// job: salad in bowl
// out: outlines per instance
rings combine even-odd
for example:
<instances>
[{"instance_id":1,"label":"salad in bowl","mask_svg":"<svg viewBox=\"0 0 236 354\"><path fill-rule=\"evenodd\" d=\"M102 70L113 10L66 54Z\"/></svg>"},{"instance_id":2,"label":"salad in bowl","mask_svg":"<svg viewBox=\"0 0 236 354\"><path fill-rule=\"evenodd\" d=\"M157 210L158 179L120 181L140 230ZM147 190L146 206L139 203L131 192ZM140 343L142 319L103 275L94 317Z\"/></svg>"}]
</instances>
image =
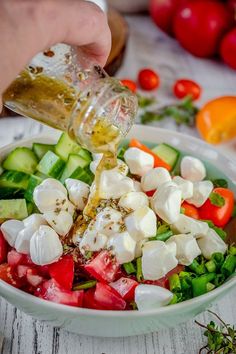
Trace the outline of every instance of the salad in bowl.
<instances>
[{"instance_id":1,"label":"salad in bowl","mask_svg":"<svg viewBox=\"0 0 236 354\"><path fill-rule=\"evenodd\" d=\"M236 246L227 244L227 234L224 230L234 214L234 195L231 182L218 172L214 179L206 164L193 153L185 153L168 143L146 144L134 138L128 140L118 149L118 167L102 171L99 182L100 201L94 218L87 217L83 213L94 186L94 175L102 154L92 154L71 140L64 132L55 144L38 142L37 137L31 146L17 146L4 156L0 178L0 279L14 287L43 300L79 308L108 311L153 312L163 307L171 307L175 304L212 292L232 277L236 268Z\"/></svg>"}]
</instances>

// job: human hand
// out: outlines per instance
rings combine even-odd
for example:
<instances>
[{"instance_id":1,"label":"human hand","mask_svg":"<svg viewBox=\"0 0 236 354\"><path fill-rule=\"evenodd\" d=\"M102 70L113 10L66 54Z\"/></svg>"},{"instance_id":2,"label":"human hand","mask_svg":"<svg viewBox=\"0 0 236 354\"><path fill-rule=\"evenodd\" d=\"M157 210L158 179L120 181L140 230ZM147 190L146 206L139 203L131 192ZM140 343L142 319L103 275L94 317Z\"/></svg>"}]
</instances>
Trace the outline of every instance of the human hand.
<instances>
[{"instance_id":1,"label":"human hand","mask_svg":"<svg viewBox=\"0 0 236 354\"><path fill-rule=\"evenodd\" d=\"M102 10L97 6L90 2L79 0L39 0L35 1L29 0L0 0L0 45L1 49L0 70L0 95L14 79L35 54L50 47L51 45L62 42L80 47L88 59L104 66L110 51L111 43L111 35L106 16ZM0 103L0 112L1 110L1 101Z\"/></svg>"}]
</instances>

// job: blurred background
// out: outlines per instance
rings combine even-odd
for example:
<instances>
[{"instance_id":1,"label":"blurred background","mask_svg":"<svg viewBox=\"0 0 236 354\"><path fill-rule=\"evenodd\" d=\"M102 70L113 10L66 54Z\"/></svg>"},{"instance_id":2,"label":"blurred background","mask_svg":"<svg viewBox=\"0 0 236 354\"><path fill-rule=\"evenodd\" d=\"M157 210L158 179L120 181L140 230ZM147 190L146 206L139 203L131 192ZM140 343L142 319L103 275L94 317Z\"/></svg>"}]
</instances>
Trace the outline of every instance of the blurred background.
<instances>
[{"instance_id":1,"label":"blurred background","mask_svg":"<svg viewBox=\"0 0 236 354\"><path fill-rule=\"evenodd\" d=\"M127 86L138 94L140 107L137 123L158 126L179 131L202 138L210 143L218 144L215 146L236 160L236 0L94 0L107 14L112 34L112 49L105 68L108 73L117 77ZM28 120L24 120L24 124L14 119L1 119L0 137L1 145L23 137L27 134L36 134L40 131L38 123ZM4 137L4 126L8 127L9 135ZM12 113L5 111L1 114L6 117Z\"/></svg>"}]
</instances>

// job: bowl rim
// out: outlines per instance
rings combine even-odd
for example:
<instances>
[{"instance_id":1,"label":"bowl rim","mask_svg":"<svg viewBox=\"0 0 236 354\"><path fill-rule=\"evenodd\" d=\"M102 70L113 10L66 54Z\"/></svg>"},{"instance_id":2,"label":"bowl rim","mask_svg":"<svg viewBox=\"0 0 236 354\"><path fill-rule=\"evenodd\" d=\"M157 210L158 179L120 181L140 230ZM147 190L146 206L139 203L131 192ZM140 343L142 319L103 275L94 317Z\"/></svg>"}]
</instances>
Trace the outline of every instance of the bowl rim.
<instances>
[{"instance_id":1,"label":"bowl rim","mask_svg":"<svg viewBox=\"0 0 236 354\"><path fill-rule=\"evenodd\" d=\"M70 306L56 303L42 299L16 288L9 284L1 280L0 281L0 289L3 289L7 300L7 294L14 296L19 296L24 301L30 301L33 305L38 305L46 309L51 308L63 313L67 313L76 316L82 315L83 316L106 318L116 317L117 318L130 318L154 316L166 313L178 311L182 309L186 309L186 306L192 306L199 302L199 306L202 303L209 302L213 299L217 298L221 293L231 289L236 285L236 278L235 274L223 284L210 292L202 295L173 305L152 309L140 311L140 310L123 311L103 310L90 309ZM179 137L179 138L190 139L199 145L213 149L215 148L203 141L195 137L178 132L162 128L156 127L137 125L137 124L133 127L139 130L140 128L152 132L157 130L161 133ZM58 132L55 134L45 133L37 134L27 138L11 143L0 148L0 161L1 159L1 154L8 150L8 149L16 147L22 144L32 142L36 139L42 139L56 140L58 137ZM219 156L230 163L233 161L229 158L218 151ZM236 184L233 180L232 184ZM17 304L15 304L16 308Z\"/></svg>"}]
</instances>

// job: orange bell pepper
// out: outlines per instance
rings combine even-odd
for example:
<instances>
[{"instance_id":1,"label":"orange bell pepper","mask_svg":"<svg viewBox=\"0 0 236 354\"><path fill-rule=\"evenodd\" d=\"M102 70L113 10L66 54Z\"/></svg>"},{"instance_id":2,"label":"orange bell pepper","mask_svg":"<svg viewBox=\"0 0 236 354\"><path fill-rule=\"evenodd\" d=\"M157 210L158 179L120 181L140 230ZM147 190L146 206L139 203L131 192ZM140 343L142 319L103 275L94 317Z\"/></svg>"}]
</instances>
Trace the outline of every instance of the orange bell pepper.
<instances>
[{"instance_id":1,"label":"orange bell pepper","mask_svg":"<svg viewBox=\"0 0 236 354\"><path fill-rule=\"evenodd\" d=\"M129 145L130 147L134 147L138 148L143 151L153 156L154 158L154 167L162 167L166 168L169 172L171 170L171 166L167 163L164 161L154 153L153 153L151 149L144 145L136 139L131 139Z\"/></svg>"},{"instance_id":2,"label":"orange bell pepper","mask_svg":"<svg viewBox=\"0 0 236 354\"><path fill-rule=\"evenodd\" d=\"M200 134L208 143L215 144L221 143L231 139L236 136L236 96L224 96L210 101L199 111L196 118L196 122L197 128Z\"/></svg>"}]
</instances>

